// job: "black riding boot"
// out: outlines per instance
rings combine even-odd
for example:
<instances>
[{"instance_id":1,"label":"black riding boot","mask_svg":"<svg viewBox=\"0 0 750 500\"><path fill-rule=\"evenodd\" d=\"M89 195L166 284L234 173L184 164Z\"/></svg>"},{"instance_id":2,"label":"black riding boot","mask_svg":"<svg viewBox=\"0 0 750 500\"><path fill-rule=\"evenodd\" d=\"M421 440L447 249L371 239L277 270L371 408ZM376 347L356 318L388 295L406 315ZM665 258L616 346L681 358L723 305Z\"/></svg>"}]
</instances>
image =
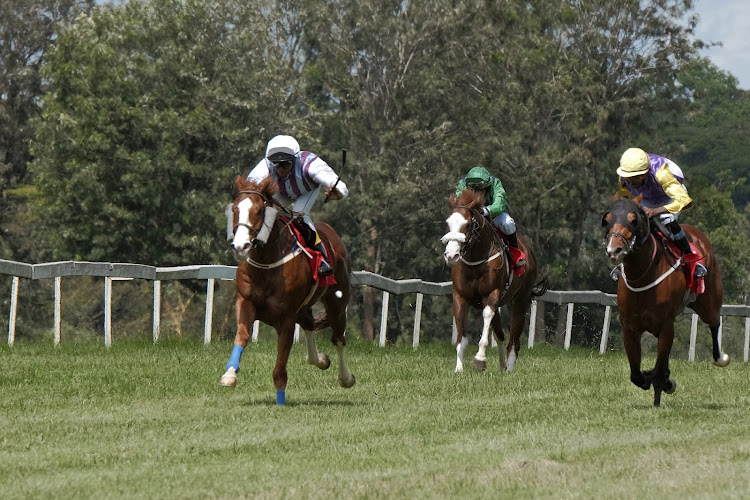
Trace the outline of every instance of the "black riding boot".
<instances>
[{"instance_id":1,"label":"black riding boot","mask_svg":"<svg viewBox=\"0 0 750 500\"><path fill-rule=\"evenodd\" d=\"M323 258L320 264L318 271L318 276L323 277L331 275L334 271L333 267L329 263L329 258L326 251L325 246L321 240L320 242L313 247L313 249L318 251L322 254Z\"/></svg>"},{"instance_id":2,"label":"black riding boot","mask_svg":"<svg viewBox=\"0 0 750 500\"><path fill-rule=\"evenodd\" d=\"M683 256L693 253L686 234L676 221L674 221L668 225L674 236L674 242L681 252ZM707 273L707 269L702 263L698 262L695 267L694 278L698 279L704 277Z\"/></svg>"},{"instance_id":3,"label":"black riding boot","mask_svg":"<svg viewBox=\"0 0 750 500\"><path fill-rule=\"evenodd\" d=\"M517 237L517 232L512 233L507 235L509 245L515 249L519 249ZM521 267L525 266L526 262L524 258L521 258L515 263L515 267Z\"/></svg>"}]
</instances>

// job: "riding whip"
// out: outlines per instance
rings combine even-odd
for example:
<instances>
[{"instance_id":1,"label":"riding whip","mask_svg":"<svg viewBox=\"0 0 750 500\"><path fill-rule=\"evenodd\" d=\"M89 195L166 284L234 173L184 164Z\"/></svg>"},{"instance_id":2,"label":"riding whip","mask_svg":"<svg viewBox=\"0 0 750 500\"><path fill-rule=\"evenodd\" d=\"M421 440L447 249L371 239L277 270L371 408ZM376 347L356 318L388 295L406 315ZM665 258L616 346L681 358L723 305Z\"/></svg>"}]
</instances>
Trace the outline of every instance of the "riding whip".
<instances>
[{"instance_id":1,"label":"riding whip","mask_svg":"<svg viewBox=\"0 0 750 500\"><path fill-rule=\"evenodd\" d=\"M340 175L342 172L343 174L343 169L345 165L346 159L346 154L347 150L346 149L342 149L342 166L341 164ZM340 176L339 174L336 181L332 187L332 189L335 189L337 185L340 180ZM326 197L323 203L327 203L329 199L329 197L327 194Z\"/></svg>"}]
</instances>

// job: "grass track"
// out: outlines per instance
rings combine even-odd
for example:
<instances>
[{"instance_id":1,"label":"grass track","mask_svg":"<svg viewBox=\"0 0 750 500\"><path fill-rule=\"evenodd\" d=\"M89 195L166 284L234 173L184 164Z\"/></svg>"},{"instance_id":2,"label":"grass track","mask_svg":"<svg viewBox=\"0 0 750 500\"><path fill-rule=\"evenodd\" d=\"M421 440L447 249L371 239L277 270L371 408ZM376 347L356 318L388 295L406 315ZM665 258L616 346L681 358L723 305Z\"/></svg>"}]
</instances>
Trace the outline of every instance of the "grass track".
<instances>
[{"instance_id":1,"label":"grass track","mask_svg":"<svg viewBox=\"0 0 750 500\"><path fill-rule=\"evenodd\" d=\"M357 385L348 391L337 386L335 349L323 338L319 348L333 357L331 370L323 372L304 364L304 344L295 345L290 360L286 407L276 407L271 372L275 356L275 342L247 346L236 390L217 386L231 350L231 343L166 342L155 346L147 342L118 341L109 349L95 343L53 345L24 343L0 347L0 490L2 498L572 498L747 498L750 493L750 367L736 360L723 370L707 362L672 361L672 374L679 384L676 394L663 396L661 409L652 408L653 394L631 385L623 352L597 353L576 347L566 352L545 344L523 349L513 374L497 372L497 349L491 349L487 372L454 374L455 350L450 345L392 346L383 349L355 340L348 345L347 364L357 377ZM647 357L643 365L650 368L654 357ZM466 353L469 363L477 347Z\"/></svg>"}]
</instances>

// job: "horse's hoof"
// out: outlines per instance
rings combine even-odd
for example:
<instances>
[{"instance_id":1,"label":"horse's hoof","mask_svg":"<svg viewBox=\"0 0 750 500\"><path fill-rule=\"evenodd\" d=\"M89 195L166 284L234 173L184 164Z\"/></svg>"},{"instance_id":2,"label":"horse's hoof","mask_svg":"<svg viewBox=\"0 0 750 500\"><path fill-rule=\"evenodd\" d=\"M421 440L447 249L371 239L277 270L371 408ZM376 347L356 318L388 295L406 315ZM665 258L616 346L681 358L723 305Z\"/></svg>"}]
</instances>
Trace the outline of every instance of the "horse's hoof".
<instances>
[{"instance_id":1,"label":"horse's hoof","mask_svg":"<svg viewBox=\"0 0 750 500\"><path fill-rule=\"evenodd\" d=\"M667 385L664 389L664 393L669 394L673 394L676 390L677 386L676 382L672 379L669 379Z\"/></svg>"},{"instance_id":2,"label":"horse's hoof","mask_svg":"<svg viewBox=\"0 0 750 500\"><path fill-rule=\"evenodd\" d=\"M479 360L475 358L473 361L472 366L476 371L484 371L486 368L486 360Z\"/></svg>"},{"instance_id":3,"label":"horse's hoof","mask_svg":"<svg viewBox=\"0 0 750 500\"><path fill-rule=\"evenodd\" d=\"M728 354L724 353L722 353L718 359L714 360L713 364L719 367L726 367L730 362L730 358Z\"/></svg>"},{"instance_id":4,"label":"horse's hoof","mask_svg":"<svg viewBox=\"0 0 750 500\"><path fill-rule=\"evenodd\" d=\"M221 378L220 382L220 386L231 387L236 387L237 378L235 369L230 367Z\"/></svg>"},{"instance_id":5,"label":"horse's hoof","mask_svg":"<svg viewBox=\"0 0 750 500\"><path fill-rule=\"evenodd\" d=\"M326 370L330 367L331 361L330 363L330 359L327 354L322 354L318 357L320 357L321 365L319 365L320 369L322 370Z\"/></svg>"},{"instance_id":6,"label":"horse's hoof","mask_svg":"<svg viewBox=\"0 0 750 500\"><path fill-rule=\"evenodd\" d=\"M354 386L356 382L356 379L353 373L351 376L350 380L346 381L340 380L340 385L344 388L350 388Z\"/></svg>"}]
</instances>

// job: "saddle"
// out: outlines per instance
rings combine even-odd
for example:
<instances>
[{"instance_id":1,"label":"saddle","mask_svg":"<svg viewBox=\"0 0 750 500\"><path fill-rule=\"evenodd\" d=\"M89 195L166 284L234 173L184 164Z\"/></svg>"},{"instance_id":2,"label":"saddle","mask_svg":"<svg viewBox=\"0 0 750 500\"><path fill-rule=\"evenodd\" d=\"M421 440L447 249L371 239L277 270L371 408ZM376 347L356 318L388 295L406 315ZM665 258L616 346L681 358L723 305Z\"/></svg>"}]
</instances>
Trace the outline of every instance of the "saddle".
<instances>
[{"instance_id":1,"label":"saddle","mask_svg":"<svg viewBox=\"0 0 750 500\"><path fill-rule=\"evenodd\" d=\"M308 261L310 265L313 279L317 281L318 288L326 287L337 283L333 274L323 277L318 277L318 270L323 259L322 254L318 251L313 249L315 233L305 224L299 219L293 219L289 225L290 219L283 218L292 231L297 246L304 249L304 253L308 257ZM333 255L329 243L321 239L329 255Z\"/></svg>"},{"instance_id":2,"label":"saddle","mask_svg":"<svg viewBox=\"0 0 750 500\"><path fill-rule=\"evenodd\" d=\"M685 276L687 289L696 294L702 294L705 290L705 285L704 278L700 278L696 279L694 276L696 264L704 260L704 258L692 242L689 242L692 254L682 255L681 251L670 237L668 229L662 226L653 228L652 233L662 244L671 255L675 261L682 256L682 261L680 266Z\"/></svg>"}]
</instances>

